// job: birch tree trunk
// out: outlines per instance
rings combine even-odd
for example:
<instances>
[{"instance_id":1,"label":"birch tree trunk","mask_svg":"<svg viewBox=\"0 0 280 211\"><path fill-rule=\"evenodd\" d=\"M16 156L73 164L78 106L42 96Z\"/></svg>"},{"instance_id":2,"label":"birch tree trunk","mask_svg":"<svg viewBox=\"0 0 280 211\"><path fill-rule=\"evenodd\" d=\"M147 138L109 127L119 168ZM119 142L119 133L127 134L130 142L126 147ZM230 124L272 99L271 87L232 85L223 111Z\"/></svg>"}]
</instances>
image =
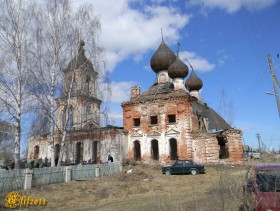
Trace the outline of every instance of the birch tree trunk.
<instances>
[{"instance_id":1,"label":"birch tree trunk","mask_svg":"<svg viewBox=\"0 0 280 211\"><path fill-rule=\"evenodd\" d=\"M66 148L65 145L67 133L67 130L68 122L72 117L69 116L70 112L69 113L70 106L71 94L71 90L72 90L75 78L75 74L74 71L71 77L71 80L69 90L67 94L67 99L66 110L66 114L69 114L66 117L65 125L64 126L63 131L61 144L61 148L59 157L57 166L61 166L61 163L63 159L63 157L65 153Z\"/></svg>"},{"instance_id":2,"label":"birch tree trunk","mask_svg":"<svg viewBox=\"0 0 280 211\"><path fill-rule=\"evenodd\" d=\"M14 158L15 168L19 168L21 139L22 131L21 132L22 124L22 117L24 113L28 111L28 106L31 102L27 94L28 90L28 78L30 70L30 65L28 57L30 54L28 47L31 42L30 32L32 29L30 28L33 17L34 5L29 2L3 0L0 3L1 7L0 18L1 19L0 26L0 62L1 66L0 71L0 101L1 110L4 111L4 118L15 126L15 138L14 143L15 147L14 152Z\"/></svg>"}]
</instances>

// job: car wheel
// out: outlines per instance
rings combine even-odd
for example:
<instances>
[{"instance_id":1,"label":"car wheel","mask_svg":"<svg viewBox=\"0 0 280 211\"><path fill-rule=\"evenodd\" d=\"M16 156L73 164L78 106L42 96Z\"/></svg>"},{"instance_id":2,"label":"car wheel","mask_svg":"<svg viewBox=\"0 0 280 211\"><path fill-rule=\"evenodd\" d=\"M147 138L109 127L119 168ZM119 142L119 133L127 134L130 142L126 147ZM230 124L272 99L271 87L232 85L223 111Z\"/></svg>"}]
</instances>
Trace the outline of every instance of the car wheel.
<instances>
[{"instance_id":1,"label":"car wheel","mask_svg":"<svg viewBox=\"0 0 280 211\"><path fill-rule=\"evenodd\" d=\"M170 170L166 170L168 171L165 171L166 176L167 175L171 175L171 171Z\"/></svg>"},{"instance_id":2,"label":"car wheel","mask_svg":"<svg viewBox=\"0 0 280 211\"><path fill-rule=\"evenodd\" d=\"M192 169L191 172L192 175L196 175L198 173L196 169Z\"/></svg>"}]
</instances>

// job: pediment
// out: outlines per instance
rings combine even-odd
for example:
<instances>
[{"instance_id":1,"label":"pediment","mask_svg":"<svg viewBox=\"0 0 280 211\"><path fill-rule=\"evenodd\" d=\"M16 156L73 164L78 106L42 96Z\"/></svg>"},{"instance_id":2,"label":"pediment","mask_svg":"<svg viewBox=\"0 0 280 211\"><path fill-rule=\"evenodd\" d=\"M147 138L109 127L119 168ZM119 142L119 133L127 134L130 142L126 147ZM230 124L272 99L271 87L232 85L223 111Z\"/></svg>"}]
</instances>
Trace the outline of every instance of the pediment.
<instances>
[{"instance_id":1,"label":"pediment","mask_svg":"<svg viewBox=\"0 0 280 211\"><path fill-rule=\"evenodd\" d=\"M151 131L148 135L150 137L160 136L161 134L159 132L155 131Z\"/></svg>"},{"instance_id":2,"label":"pediment","mask_svg":"<svg viewBox=\"0 0 280 211\"><path fill-rule=\"evenodd\" d=\"M180 132L176 130L172 129L171 129L167 131L166 130L165 135L176 135L180 134Z\"/></svg>"},{"instance_id":3,"label":"pediment","mask_svg":"<svg viewBox=\"0 0 280 211\"><path fill-rule=\"evenodd\" d=\"M143 135L138 132L133 132L131 135L131 137L142 137Z\"/></svg>"}]
</instances>

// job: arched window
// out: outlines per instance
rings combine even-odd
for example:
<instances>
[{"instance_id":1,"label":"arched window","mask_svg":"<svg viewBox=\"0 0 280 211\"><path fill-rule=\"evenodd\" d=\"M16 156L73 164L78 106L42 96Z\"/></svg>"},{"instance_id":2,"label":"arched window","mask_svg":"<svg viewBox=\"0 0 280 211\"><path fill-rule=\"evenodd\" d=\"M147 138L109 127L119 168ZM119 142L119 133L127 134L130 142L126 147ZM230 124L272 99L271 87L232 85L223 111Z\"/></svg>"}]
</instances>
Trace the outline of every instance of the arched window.
<instances>
[{"instance_id":1,"label":"arched window","mask_svg":"<svg viewBox=\"0 0 280 211\"><path fill-rule=\"evenodd\" d=\"M90 85L91 77L89 76L86 77L85 88L85 92L86 94L90 94Z\"/></svg>"},{"instance_id":2,"label":"arched window","mask_svg":"<svg viewBox=\"0 0 280 211\"><path fill-rule=\"evenodd\" d=\"M34 159L38 159L39 157L39 147L37 144L34 148Z\"/></svg>"},{"instance_id":3,"label":"arched window","mask_svg":"<svg viewBox=\"0 0 280 211\"><path fill-rule=\"evenodd\" d=\"M60 146L61 145L57 144L56 143L54 151L55 159L55 165L57 165L60 153Z\"/></svg>"},{"instance_id":4,"label":"arched window","mask_svg":"<svg viewBox=\"0 0 280 211\"><path fill-rule=\"evenodd\" d=\"M173 138L169 140L170 150L170 160L176 160L178 159L177 152L177 143L176 139Z\"/></svg>"},{"instance_id":5,"label":"arched window","mask_svg":"<svg viewBox=\"0 0 280 211\"><path fill-rule=\"evenodd\" d=\"M86 122L88 123L91 118L91 106L89 103L86 108Z\"/></svg>"},{"instance_id":6,"label":"arched window","mask_svg":"<svg viewBox=\"0 0 280 211\"><path fill-rule=\"evenodd\" d=\"M76 160L75 158L76 164L82 163L81 162L83 161L83 155L82 146L81 142L77 142L76 145Z\"/></svg>"},{"instance_id":7,"label":"arched window","mask_svg":"<svg viewBox=\"0 0 280 211\"><path fill-rule=\"evenodd\" d=\"M66 129L67 131L71 131L73 126L73 106L71 105L68 110L67 121Z\"/></svg>"},{"instance_id":8,"label":"arched window","mask_svg":"<svg viewBox=\"0 0 280 211\"><path fill-rule=\"evenodd\" d=\"M95 141L92 143L92 161L93 163L97 163L97 157L98 143L99 142Z\"/></svg>"},{"instance_id":9,"label":"arched window","mask_svg":"<svg viewBox=\"0 0 280 211\"><path fill-rule=\"evenodd\" d=\"M134 160L136 161L140 161L141 159L141 146L139 141L137 140L135 141L134 142Z\"/></svg>"},{"instance_id":10,"label":"arched window","mask_svg":"<svg viewBox=\"0 0 280 211\"><path fill-rule=\"evenodd\" d=\"M151 158L154 160L159 160L159 151L158 144L158 140L154 139L151 141Z\"/></svg>"}]
</instances>

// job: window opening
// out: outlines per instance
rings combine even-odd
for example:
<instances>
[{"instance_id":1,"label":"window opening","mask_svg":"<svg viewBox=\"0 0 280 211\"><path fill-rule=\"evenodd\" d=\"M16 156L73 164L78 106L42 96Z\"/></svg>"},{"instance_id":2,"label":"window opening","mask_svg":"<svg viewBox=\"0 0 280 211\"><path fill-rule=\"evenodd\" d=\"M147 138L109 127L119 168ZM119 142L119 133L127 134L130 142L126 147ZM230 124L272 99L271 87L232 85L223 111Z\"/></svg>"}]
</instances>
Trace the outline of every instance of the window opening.
<instances>
[{"instance_id":1,"label":"window opening","mask_svg":"<svg viewBox=\"0 0 280 211\"><path fill-rule=\"evenodd\" d=\"M150 119L150 123L153 124L158 124L158 121L157 116L151 116Z\"/></svg>"},{"instance_id":2,"label":"window opening","mask_svg":"<svg viewBox=\"0 0 280 211\"><path fill-rule=\"evenodd\" d=\"M168 122L171 123L176 123L176 115L172 114L173 115L168 115Z\"/></svg>"},{"instance_id":3,"label":"window opening","mask_svg":"<svg viewBox=\"0 0 280 211\"><path fill-rule=\"evenodd\" d=\"M140 118L134 118L133 121L135 127L140 126Z\"/></svg>"}]
</instances>

